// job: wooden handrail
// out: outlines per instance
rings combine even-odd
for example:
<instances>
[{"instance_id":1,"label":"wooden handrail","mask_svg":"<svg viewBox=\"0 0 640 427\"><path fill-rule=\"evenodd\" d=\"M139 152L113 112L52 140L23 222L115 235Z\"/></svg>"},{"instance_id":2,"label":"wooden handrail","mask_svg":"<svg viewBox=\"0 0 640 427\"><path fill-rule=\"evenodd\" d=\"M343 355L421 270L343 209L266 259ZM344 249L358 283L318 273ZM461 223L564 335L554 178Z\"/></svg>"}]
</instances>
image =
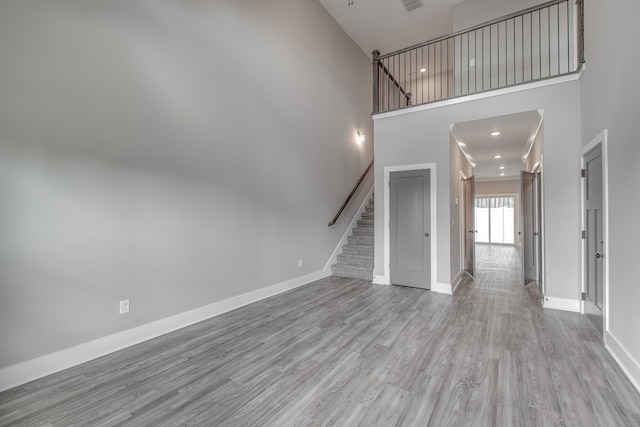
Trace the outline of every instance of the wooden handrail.
<instances>
[{"instance_id":1,"label":"wooden handrail","mask_svg":"<svg viewBox=\"0 0 640 427\"><path fill-rule=\"evenodd\" d=\"M355 193L367 174L373 166L375 160L372 160L369 165L360 178L342 205L339 210L334 217L331 222L328 223L328 227L334 225L341 214Z\"/></svg>"}]
</instances>

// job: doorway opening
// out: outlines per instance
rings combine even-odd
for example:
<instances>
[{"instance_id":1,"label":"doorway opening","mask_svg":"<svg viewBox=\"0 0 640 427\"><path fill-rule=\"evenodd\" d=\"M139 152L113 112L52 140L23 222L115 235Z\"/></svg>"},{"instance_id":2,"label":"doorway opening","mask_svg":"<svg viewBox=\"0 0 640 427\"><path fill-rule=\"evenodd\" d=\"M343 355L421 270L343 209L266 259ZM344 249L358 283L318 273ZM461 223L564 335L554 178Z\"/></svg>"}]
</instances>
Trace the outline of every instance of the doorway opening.
<instances>
[{"instance_id":1,"label":"doorway opening","mask_svg":"<svg viewBox=\"0 0 640 427\"><path fill-rule=\"evenodd\" d=\"M512 196L497 196L493 197L475 197L475 219L476 243L495 244L507 244L511 245L515 244L515 208L516 198Z\"/></svg>"},{"instance_id":2,"label":"doorway opening","mask_svg":"<svg viewBox=\"0 0 640 427\"><path fill-rule=\"evenodd\" d=\"M540 109L524 112L451 124L451 137L472 168L471 176L463 180L456 194L460 200L466 199L467 187L472 194L470 212L465 212L464 219L452 239L458 239L463 247L459 254L464 255L464 262L460 262L460 273L467 272L483 283L493 274L502 281L506 280L517 289L534 281L538 292L543 293L544 273L542 166L544 138L543 121L544 112ZM451 166L463 173L459 160L452 155ZM464 185L468 181L474 182L473 187ZM452 205L457 207L457 197Z\"/></svg>"}]
</instances>

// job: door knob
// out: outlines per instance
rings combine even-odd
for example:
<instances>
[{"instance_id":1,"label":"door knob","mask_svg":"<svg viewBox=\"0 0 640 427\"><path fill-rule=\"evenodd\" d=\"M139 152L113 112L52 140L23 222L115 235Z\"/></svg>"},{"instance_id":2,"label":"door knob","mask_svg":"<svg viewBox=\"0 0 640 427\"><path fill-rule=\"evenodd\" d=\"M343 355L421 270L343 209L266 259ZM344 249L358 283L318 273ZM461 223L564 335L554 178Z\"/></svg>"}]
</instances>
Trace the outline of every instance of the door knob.
<instances>
[{"instance_id":1,"label":"door knob","mask_svg":"<svg viewBox=\"0 0 640 427\"><path fill-rule=\"evenodd\" d=\"M425 237L429 237L429 233L427 233L429 232L425 233Z\"/></svg>"},{"instance_id":2,"label":"door knob","mask_svg":"<svg viewBox=\"0 0 640 427\"><path fill-rule=\"evenodd\" d=\"M603 256L599 253L596 253L596 258L598 259L602 257Z\"/></svg>"}]
</instances>

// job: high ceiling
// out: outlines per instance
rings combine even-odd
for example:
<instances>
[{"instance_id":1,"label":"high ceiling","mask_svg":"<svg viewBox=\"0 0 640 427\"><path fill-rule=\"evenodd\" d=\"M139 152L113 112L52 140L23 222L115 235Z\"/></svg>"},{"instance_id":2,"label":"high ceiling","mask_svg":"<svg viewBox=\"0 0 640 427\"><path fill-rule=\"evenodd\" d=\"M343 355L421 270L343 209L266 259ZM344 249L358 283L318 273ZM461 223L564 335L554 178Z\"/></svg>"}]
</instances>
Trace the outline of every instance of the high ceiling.
<instances>
[{"instance_id":1,"label":"high ceiling","mask_svg":"<svg viewBox=\"0 0 640 427\"><path fill-rule=\"evenodd\" d=\"M542 118L536 110L527 112L454 124L451 133L474 166L474 174L475 178L499 178L503 173L505 178L519 177L523 166L523 159L528 153L541 123ZM500 132L500 135L492 136L491 132ZM502 156L496 160L497 155Z\"/></svg>"},{"instance_id":2,"label":"high ceiling","mask_svg":"<svg viewBox=\"0 0 640 427\"><path fill-rule=\"evenodd\" d=\"M319 0L332 17L360 48L370 57L373 50L377 49L383 54L388 53L442 36L453 33L454 27L454 5L472 0ZM504 179L518 177L523 167L522 157L527 154L531 139L541 124L541 116L535 111L455 124L451 132L459 141L463 150L475 165L473 174L480 179L496 178L501 179L500 175L504 172ZM488 15L474 17L482 22L509 12L526 8L544 0L516 0L490 1L486 0L486 8L474 8ZM414 3L418 1L423 5L408 12L404 3ZM497 129L502 134L494 138L489 134ZM497 4L503 13L493 16ZM498 154L502 154L500 160L493 157ZM465 6L461 4L456 8Z\"/></svg>"},{"instance_id":3,"label":"high ceiling","mask_svg":"<svg viewBox=\"0 0 640 427\"><path fill-rule=\"evenodd\" d=\"M451 33L453 27L452 6L463 0L422 0L423 6L408 12L404 5L402 0L319 0L333 18L362 50L369 56L373 50L377 49L384 54L409 46Z\"/></svg>"}]
</instances>

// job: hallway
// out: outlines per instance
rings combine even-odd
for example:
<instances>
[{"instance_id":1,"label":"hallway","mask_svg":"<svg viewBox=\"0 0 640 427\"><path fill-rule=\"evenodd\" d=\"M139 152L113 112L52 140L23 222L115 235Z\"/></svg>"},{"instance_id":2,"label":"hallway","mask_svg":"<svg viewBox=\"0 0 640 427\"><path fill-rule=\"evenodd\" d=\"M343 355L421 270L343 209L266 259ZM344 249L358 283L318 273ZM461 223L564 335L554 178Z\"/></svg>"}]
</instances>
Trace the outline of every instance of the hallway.
<instances>
[{"instance_id":1,"label":"hallway","mask_svg":"<svg viewBox=\"0 0 640 427\"><path fill-rule=\"evenodd\" d=\"M176 425L277 426L394 426L636 426L640 425L640 396L608 353L594 330L580 314L541 309L536 295L520 284L515 247L479 247L476 279L463 282L453 297L412 288L373 285L368 281L331 277L253 304L0 394L0 426L81 425L172 426Z\"/></svg>"}]
</instances>

